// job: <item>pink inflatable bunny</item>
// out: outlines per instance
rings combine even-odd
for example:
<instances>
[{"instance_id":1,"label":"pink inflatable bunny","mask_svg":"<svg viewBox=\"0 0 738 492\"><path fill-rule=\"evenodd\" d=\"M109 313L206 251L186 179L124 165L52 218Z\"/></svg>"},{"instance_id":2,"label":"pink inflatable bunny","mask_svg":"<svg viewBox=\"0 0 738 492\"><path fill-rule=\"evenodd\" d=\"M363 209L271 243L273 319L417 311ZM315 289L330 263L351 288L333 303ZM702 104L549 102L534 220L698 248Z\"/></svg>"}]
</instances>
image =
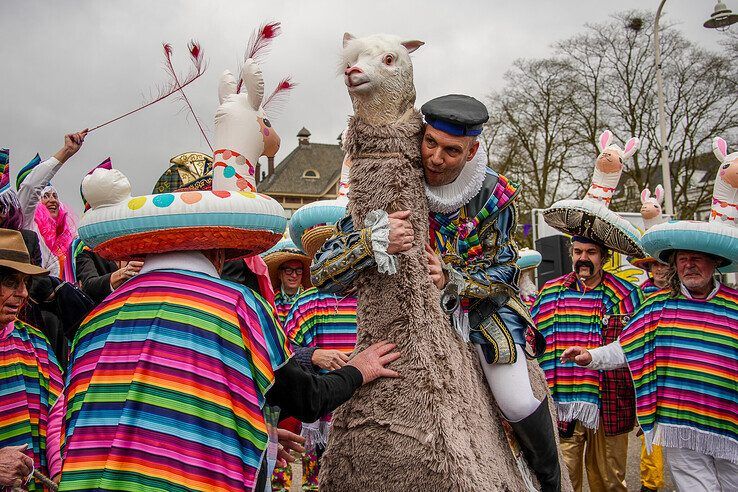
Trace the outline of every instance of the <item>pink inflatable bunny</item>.
<instances>
[{"instance_id":1,"label":"pink inflatable bunny","mask_svg":"<svg viewBox=\"0 0 738 492\"><path fill-rule=\"evenodd\" d=\"M721 162L715 181L710 220L733 225L738 227L738 152L727 154L727 144L725 140L717 136L713 141L713 151L718 160Z\"/></svg>"},{"instance_id":2,"label":"pink inflatable bunny","mask_svg":"<svg viewBox=\"0 0 738 492\"><path fill-rule=\"evenodd\" d=\"M605 130L599 137L598 146L601 152L597 158L590 188L587 193L585 199L604 202L606 206L609 206L614 192L618 185L622 172L624 161L629 158L638 150L640 143L639 139L635 137L630 138L627 142L624 150L615 144L611 144L613 135L609 130Z\"/></svg>"},{"instance_id":3,"label":"pink inflatable bunny","mask_svg":"<svg viewBox=\"0 0 738 492\"><path fill-rule=\"evenodd\" d=\"M644 222L644 230L648 230L652 226L664 222L662 215L662 205L664 197L664 190L661 184L656 186L653 197L648 188L643 189L641 193L641 201L642 205L640 212Z\"/></svg>"}]
</instances>

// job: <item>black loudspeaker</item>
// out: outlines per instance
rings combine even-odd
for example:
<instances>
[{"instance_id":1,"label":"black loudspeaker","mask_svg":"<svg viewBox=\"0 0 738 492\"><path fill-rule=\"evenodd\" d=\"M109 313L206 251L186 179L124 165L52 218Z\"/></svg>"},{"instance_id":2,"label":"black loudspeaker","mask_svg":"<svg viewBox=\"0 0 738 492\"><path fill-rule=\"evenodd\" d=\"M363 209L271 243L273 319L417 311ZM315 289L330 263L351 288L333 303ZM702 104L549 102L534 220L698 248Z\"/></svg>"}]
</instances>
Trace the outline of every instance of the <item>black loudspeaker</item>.
<instances>
[{"instance_id":1,"label":"black loudspeaker","mask_svg":"<svg viewBox=\"0 0 738 492\"><path fill-rule=\"evenodd\" d=\"M544 283L552 279L559 277L572 271L572 262L569 253L569 239L562 235L551 236L540 238L536 241L535 246L536 250L542 254L542 261L538 268L538 288L540 289Z\"/></svg>"}]
</instances>

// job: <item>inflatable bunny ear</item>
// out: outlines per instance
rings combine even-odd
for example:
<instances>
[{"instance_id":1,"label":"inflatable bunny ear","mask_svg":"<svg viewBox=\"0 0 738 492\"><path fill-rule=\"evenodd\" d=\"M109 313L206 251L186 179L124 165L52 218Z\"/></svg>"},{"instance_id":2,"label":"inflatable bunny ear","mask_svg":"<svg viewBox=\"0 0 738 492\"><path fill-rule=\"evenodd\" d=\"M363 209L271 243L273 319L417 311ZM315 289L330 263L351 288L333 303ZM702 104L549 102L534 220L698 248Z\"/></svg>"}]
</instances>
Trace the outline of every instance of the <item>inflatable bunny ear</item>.
<instances>
[{"instance_id":1,"label":"inflatable bunny ear","mask_svg":"<svg viewBox=\"0 0 738 492\"><path fill-rule=\"evenodd\" d=\"M625 160L631 157L639 148L640 144L640 140L635 137L631 137L627 142L624 150L621 156L622 160Z\"/></svg>"},{"instance_id":2,"label":"inflatable bunny ear","mask_svg":"<svg viewBox=\"0 0 738 492\"><path fill-rule=\"evenodd\" d=\"M241 78L247 91L248 100L252 108L256 111L258 111L262 102L264 94L264 83L261 70L256 62L250 58L245 63L242 69Z\"/></svg>"},{"instance_id":3,"label":"inflatable bunny ear","mask_svg":"<svg viewBox=\"0 0 738 492\"><path fill-rule=\"evenodd\" d=\"M235 78L229 70L225 70L221 76L219 83L218 90L219 101L221 105L228 96L236 93L237 87L237 83Z\"/></svg>"},{"instance_id":4,"label":"inflatable bunny ear","mask_svg":"<svg viewBox=\"0 0 738 492\"><path fill-rule=\"evenodd\" d=\"M716 157L721 163L725 162L727 155L728 155L727 150L727 142L720 137L715 137L713 140L713 151Z\"/></svg>"},{"instance_id":5,"label":"inflatable bunny ear","mask_svg":"<svg viewBox=\"0 0 738 492\"><path fill-rule=\"evenodd\" d=\"M641 203L644 204L648 202L651 196L651 192L648 188L644 188L641 193Z\"/></svg>"},{"instance_id":6,"label":"inflatable bunny ear","mask_svg":"<svg viewBox=\"0 0 738 492\"><path fill-rule=\"evenodd\" d=\"M605 150L609 146L612 141L613 135L611 131L605 130L600 136L598 140L598 147L601 152Z\"/></svg>"},{"instance_id":7,"label":"inflatable bunny ear","mask_svg":"<svg viewBox=\"0 0 738 492\"><path fill-rule=\"evenodd\" d=\"M664 190L663 186L659 184L655 189L655 198L659 204L662 204L664 199Z\"/></svg>"}]
</instances>

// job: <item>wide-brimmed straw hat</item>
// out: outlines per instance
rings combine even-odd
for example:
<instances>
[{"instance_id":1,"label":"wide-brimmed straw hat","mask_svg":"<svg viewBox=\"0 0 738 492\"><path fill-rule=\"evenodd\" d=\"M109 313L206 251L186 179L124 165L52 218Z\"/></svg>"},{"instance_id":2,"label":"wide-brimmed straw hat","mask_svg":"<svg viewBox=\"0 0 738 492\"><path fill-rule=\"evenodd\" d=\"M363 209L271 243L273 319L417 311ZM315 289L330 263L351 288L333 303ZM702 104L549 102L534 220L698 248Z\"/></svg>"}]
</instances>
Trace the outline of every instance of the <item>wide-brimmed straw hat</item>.
<instances>
[{"instance_id":1,"label":"wide-brimmed straw hat","mask_svg":"<svg viewBox=\"0 0 738 492\"><path fill-rule=\"evenodd\" d=\"M308 288L312 286L310 279L310 268L311 258L297 248L291 239L283 239L267 252L261 255L268 268L272 285L275 291L280 288L281 282L279 270L282 265L288 262L296 260L301 262L303 270L302 281L302 286Z\"/></svg>"},{"instance_id":2,"label":"wide-brimmed straw hat","mask_svg":"<svg viewBox=\"0 0 738 492\"><path fill-rule=\"evenodd\" d=\"M19 231L7 229L0 229L0 266L6 267L28 275L44 275L50 272L31 263L30 256L25 244L22 234Z\"/></svg>"}]
</instances>

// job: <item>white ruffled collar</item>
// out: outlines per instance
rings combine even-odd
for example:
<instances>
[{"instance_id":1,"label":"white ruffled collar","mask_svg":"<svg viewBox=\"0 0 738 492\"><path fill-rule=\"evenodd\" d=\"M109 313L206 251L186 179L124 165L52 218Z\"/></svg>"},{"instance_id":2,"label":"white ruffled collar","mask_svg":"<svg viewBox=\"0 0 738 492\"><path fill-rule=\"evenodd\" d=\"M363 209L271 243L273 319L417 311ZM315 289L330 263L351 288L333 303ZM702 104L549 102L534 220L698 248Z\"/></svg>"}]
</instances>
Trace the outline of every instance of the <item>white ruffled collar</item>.
<instances>
[{"instance_id":1,"label":"white ruffled collar","mask_svg":"<svg viewBox=\"0 0 738 492\"><path fill-rule=\"evenodd\" d=\"M480 145L479 149L471 161L467 162L464 166L460 174L455 181L449 184L435 187L431 187L426 183L425 188L429 206L430 212L447 214L457 211L479 193L486 175L487 163L487 159L486 154Z\"/></svg>"}]
</instances>

